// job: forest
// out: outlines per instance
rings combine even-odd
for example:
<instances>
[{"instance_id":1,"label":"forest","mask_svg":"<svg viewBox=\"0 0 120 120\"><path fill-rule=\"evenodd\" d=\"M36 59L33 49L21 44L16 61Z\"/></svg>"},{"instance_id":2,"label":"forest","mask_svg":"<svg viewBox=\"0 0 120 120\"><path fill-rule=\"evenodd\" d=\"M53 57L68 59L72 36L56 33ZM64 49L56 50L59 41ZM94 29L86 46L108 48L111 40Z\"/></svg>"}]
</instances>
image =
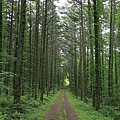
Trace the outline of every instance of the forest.
<instances>
[{"instance_id":1,"label":"forest","mask_svg":"<svg viewBox=\"0 0 120 120\"><path fill-rule=\"evenodd\" d=\"M0 120L120 120L120 0L0 0ZM64 1L67 1L63 4L59 4Z\"/></svg>"}]
</instances>

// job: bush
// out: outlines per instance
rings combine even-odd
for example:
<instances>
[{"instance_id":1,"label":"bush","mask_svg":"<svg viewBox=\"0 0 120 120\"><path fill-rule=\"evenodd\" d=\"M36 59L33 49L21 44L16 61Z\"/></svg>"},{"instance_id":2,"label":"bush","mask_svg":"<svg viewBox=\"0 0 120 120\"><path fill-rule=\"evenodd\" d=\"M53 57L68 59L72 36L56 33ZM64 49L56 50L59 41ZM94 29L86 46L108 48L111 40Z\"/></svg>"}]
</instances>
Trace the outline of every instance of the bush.
<instances>
[{"instance_id":1,"label":"bush","mask_svg":"<svg viewBox=\"0 0 120 120\"><path fill-rule=\"evenodd\" d=\"M116 120L120 120L120 112L119 107L115 107L106 105L106 107L104 104L104 107L103 105L99 111L103 116L108 116L112 117Z\"/></svg>"},{"instance_id":2,"label":"bush","mask_svg":"<svg viewBox=\"0 0 120 120\"><path fill-rule=\"evenodd\" d=\"M53 95L52 92L51 92L47 98L47 95L44 95L44 102L42 102L38 99L39 100L34 100L34 98L31 98L26 95L27 96L22 96L21 99L21 103L17 104L13 104L13 97L10 97L9 99L6 97L0 97L0 120L37 120L40 116L44 116L45 112L49 109L49 106L53 104L53 103L57 97L59 93L58 91L58 93Z\"/></svg>"}]
</instances>

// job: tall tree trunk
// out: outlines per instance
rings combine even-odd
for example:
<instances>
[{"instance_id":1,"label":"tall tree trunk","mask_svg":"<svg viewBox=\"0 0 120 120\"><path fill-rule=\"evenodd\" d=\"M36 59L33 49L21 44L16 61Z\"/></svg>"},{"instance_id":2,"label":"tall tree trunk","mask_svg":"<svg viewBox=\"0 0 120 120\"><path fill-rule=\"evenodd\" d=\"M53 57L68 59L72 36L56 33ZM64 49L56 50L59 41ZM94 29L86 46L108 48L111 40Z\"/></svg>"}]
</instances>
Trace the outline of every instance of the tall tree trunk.
<instances>
[{"instance_id":1,"label":"tall tree trunk","mask_svg":"<svg viewBox=\"0 0 120 120\"><path fill-rule=\"evenodd\" d=\"M26 10L25 12L26 8L26 0L21 0L21 13L20 24L20 28L18 41L17 44L18 42L17 47L18 45L17 52L17 57L16 55L17 59L15 65L15 69L14 84L14 103L18 103L20 102L21 90L21 78L22 74L20 70L21 70L22 66L22 62L23 50L24 37L25 23L25 16Z\"/></svg>"},{"instance_id":2,"label":"tall tree trunk","mask_svg":"<svg viewBox=\"0 0 120 120\"><path fill-rule=\"evenodd\" d=\"M31 5L31 0L30 3L30 17L29 22L30 26L29 35L29 70L30 70L28 78L30 80L28 82L29 86L29 90L28 90L30 94L31 92L31 91L32 87L31 89L32 85L31 87L32 83L31 85L32 81L31 82L32 78L32 22L31 18L32 20L31 16L32 12Z\"/></svg>"},{"instance_id":3,"label":"tall tree trunk","mask_svg":"<svg viewBox=\"0 0 120 120\"><path fill-rule=\"evenodd\" d=\"M0 75L2 72L2 63L1 65L2 61L2 0L0 0ZM0 89L0 96L1 94L1 87ZM1 74L0 77L2 78Z\"/></svg>"},{"instance_id":4,"label":"tall tree trunk","mask_svg":"<svg viewBox=\"0 0 120 120\"><path fill-rule=\"evenodd\" d=\"M16 26L15 24L16 28L16 32L15 41L16 39L15 44L15 56L17 59L17 53L18 45L18 41L19 35L18 37L19 31L19 20L20 16L19 18L20 14L20 0L18 0L17 7L16 17L17 15L16 19L17 17ZM14 72L13 85L13 90L16 90L15 89L16 85L16 78L17 80L16 71L17 67L16 69L17 65L17 60L15 60L14 65ZM13 96L14 95L15 97L15 91L14 91ZM15 102L15 101L14 100L14 102Z\"/></svg>"},{"instance_id":5,"label":"tall tree trunk","mask_svg":"<svg viewBox=\"0 0 120 120\"><path fill-rule=\"evenodd\" d=\"M53 91L54 94L54 87L53 74L53 54L54 50L53 47L53 43L52 45L50 57L50 61L51 59L50 64L50 85Z\"/></svg>"},{"instance_id":6,"label":"tall tree trunk","mask_svg":"<svg viewBox=\"0 0 120 120\"><path fill-rule=\"evenodd\" d=\"M49 38L48 31L48 26L47 28L47 32L46 45L46 68L45 66L46 70L45 69L46 73L46 82L47 92L47 96L49 96L50 83L49 70L49 62L48 49L48 42Z\"/></svg>"},{"instance_id":7,"label":"tall tree trunk","mask_svg":"<svg viewBox=\"0 0 120 120\"><path fill-rule=\"evenodd\" d=\"M36 101L37 99L37 90L38 76L38 34L39 28L38 30L39 22L39 0L36 2L36 16L35 29L35 35L34 48L34 58L33 71L33 76L34 90L34 97Z\"/></svg>"},{"instance_id":8,"label":"tall tree trunk","mask_svg":"<svg viewBox=\"0 0 120 120\"><path fill-rule=\"evenodd\" d=\"M80 64L79 62L80 66L79 64L80 70L80 96L82 101L83 99L83 63L82 65L83 61L83 57L82 44L81 40L82 38L82 33L80 29Z\"/></svg>"},{"instance_id":9,"label":"tall tree trunk","mask_svg":"<svg viewBox=\"0 0 120 120\"><path fill-rule=\"evenodd\" d=\"M104 96L105 92L104 94L105 85L105 81L104 83L105 79L105 73L104 69L105 69L104 56L104 51L103 42L102 45L102 55L101 68L102 75L101 76L101 80L102 84L101 89L101 103L103 100Z\"/></svg>"},{"instance_id":10,"label":"tall tree trunk","mask_svg":"<svg viewBox=\"0 0 120 120\"><path fill-rule=\"evenodd\" d=\"M93 49L94 43L92 32L92 16L91 5L90 0L88 0L88 11L89 23L88 28L89 26L89 40L90 46L89 44L90 48L90 92L92 97L93 89L93 82L95 78L94 77L94 72L95 74L94 69L94 54L93 56L94 52L93 51L94 47Z\"/></svg>"},{"instance_id":11,"label":"tall tree trunk","mask_svg":"<svg viewBox=\"0 0 120 120\"><path fill-rule=\"evenodd\" d=\"M9 39L10 41L8 43L8 48L9 46L8 51L9 55L11 56L13 52L13 37L12 39L13 35L13 15L14 9L13 11L14 5L14 0L12 0L12 6L10 20L10 30ZM7 79L6 77L5 83L8 88L9 85L9 81L12 81L10 79L10 75L12 71L11 67L12 69L12 60L10 59L7 67L9 67L7 69L9 73ZM8 95L8 91L9 92L7 88L6 93L6 95Z\"/></svg>"},{"instance_id":12,"label":"tall tree trunk","mask_svg":"<svg viewBox=\"0 0 120 120\"><path fill-rule=\"evenodd\" d=\"M93 3L94 9L94 29L95 43L95 79L94 88L92 89L95 89L94 93L95 91L93 101L95 102L94 105L95 109L98 110L100 109L100 85L99 87L100 83L100 79L99 66L100 66L99 59L100 56L99 53L100 55L99 50L99 24L98 9L98 5L99 1L97 0L95 0L93 1L94 5Z\"/></svg>"},{"instance_id":13,"label":"tall tree trunk","mask_svg":"<svg viewBox=\"0 0 120 120\"><path fill-rule=\"evenodd\" d=\"M42 67L41 65L42 69L41 84L41 93L40 100L43 101L44 87L45 71L45 50L46 36L46 29L47 15L47 2L49 1L45 0L45 8L43 7L45 9L44 12L43 22L42 29Z\"/></svg>"},{"instance_id":14,"label":"tall tree trunk","mask_svg":"<svg viewBox=\"0 0 120 120\"><path fill-rule=\"evenodd\" d=\"M76 46L77 42L75 38L73 39L75 39L74 44L75 44L74 49L74 55L75 53L74 58L74 73L75 87L75 95L77 99L78 96L78 85L77 72L77 52L76 51L77 47Z\"/></svg>"},{"instance_id":15,"label":"tall tree trunk","mask_svg":"<svg viewBox=\"0 0 120 120\"><path fill-rule=\"evenodd\" d=\"M86 63L86 44L85 46L86 42L85 44L84 31L85 33L84 27L83 14L83 7L82 0L81 0L80 4L81 2L81 25L82 33L81 40L82 44L83 58L82 65L83 63L83 82L84 88L83 86L84 92L83 90L84 94L84 97L83 95L84 99L85 100L87 96L87 79L86 74L87 76L86 71L86 66L87 68Z\"/></svg>"},{"instance_id":16,"label":"tall tree trunk","mask_svg":"<svg viewBox=\"0 0 120 120\"><path fill-rule=\"evenodd\" d=\"M111 2L110 16L110 35L109 42L110 40L109 49L109 62L108 75L108 95L111 99L113 95L113 0L111 0L110 4Z\"/></svg>"},{"instance_id":17,"label":"tall tree trunk","mask_svg":"<svg viewBox=\"0 0 120 120\"><path fill-rule=\"evenodd\" d=\"M53 71L54 75L54 82L53 80L54 84L54 90L56 86L55 87L57 79L57 78L56 74L57 76L57 47L55 42L54 51L54 73ZM55 94L55 89L54 92Z\"/></svg>"}]
</instances>

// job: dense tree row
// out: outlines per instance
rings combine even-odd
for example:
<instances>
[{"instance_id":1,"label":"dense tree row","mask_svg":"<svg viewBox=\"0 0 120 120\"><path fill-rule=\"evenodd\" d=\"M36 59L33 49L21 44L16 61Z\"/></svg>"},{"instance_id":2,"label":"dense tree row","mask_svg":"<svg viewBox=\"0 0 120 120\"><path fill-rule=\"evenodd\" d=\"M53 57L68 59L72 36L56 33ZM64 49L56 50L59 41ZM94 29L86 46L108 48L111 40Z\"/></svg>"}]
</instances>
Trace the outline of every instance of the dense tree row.
<instances>
[{"instance_id":1,"label":"dense tree row","mask_svg":"<svg viewBox=\"0 0 120 120\"><path fill-rule=\"evenodd\" d=\"M119 95L120 87L120 78L119 74L120 68L120 54L119 21L120 21L119 16L119 2L110 0L111 1L103 0L92 0L94 1L88 0L85 1L81 0L75 0L73 1L69 0L69 2L68 6L66 6L67 11L68 11L66 15L64 15L63 20L63 31L64 37L63 44L65 48L63 49L63 53L67 62L66 63L68 67L67 69L69 77L71 89L77 98L78 97L79 97L86 102L90 99L92 100L93 105L97 111L98 110L99 110L101 105L118 106L119 106L118 110L119 110L120 94Z\"/></svg>"},{"instance_id":2,"label":"dense tree row","mask_svg":"<svg viewBox=\"0 0 120 120\"><path fill-rule=\"evenodd\" d=\"M1 47L0 48L0 55L1 60L0 64L1 82L0 80L1 85L0 90L1 88L1 96L9 96L14 95L14 103L20 103L20 97L24 95L29 95L29 97L34 97L35 99L40 98L41 101L43 101L43 96L46 91L49 96L49 91L53 89L53 93L54 93L58 83L60 87L61 67L60 68L61 63L59 49L60 42L59 41L60 29L59 16L57 15L56 8L53 1L46 1L41 2L40 0L35 1L17 0L8 1L10 0L3 0L2 3L2 38L0 42Z\"/></svg>"}]
</instances>

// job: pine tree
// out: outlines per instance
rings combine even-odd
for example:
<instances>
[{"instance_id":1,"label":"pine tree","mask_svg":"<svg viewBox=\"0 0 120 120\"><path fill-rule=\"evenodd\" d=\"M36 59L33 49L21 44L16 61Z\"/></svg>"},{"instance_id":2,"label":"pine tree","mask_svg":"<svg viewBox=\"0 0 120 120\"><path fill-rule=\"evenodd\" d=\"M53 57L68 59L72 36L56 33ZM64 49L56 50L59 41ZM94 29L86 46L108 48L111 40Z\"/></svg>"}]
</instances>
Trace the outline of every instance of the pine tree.
<instances>
[{"instance_id":1,"label":"pine tree","mask_svg":"<svg viewBox=\"0 0 120 120\"><path fill-rule=\"evenodd\" d=\"M15 50L17 50L16 55L17 59L15 63L15 70L14 85L14 103L18 103L20 102L21 92L21 86L22 72L22 66L23 52L24 37L25 25L25 15L26 11L25 13L26 9L26 0L21 0L21 8L20 23L20 28L19 32L18 36L19 35L17 43L18 48Z\"/></svg>"}]
</instances>

